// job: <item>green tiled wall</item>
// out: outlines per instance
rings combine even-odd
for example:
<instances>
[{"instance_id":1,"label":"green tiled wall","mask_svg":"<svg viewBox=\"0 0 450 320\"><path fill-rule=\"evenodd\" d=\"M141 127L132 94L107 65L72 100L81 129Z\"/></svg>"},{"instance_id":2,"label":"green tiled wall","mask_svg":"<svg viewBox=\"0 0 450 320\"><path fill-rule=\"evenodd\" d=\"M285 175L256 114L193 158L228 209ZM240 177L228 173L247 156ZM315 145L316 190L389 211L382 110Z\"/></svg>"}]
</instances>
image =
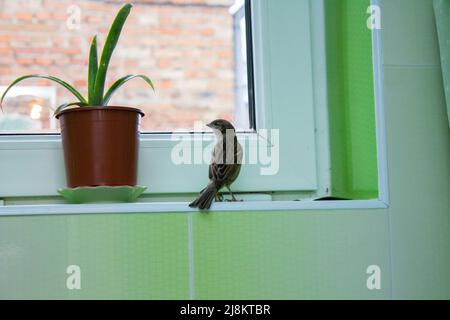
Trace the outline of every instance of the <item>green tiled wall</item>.
<instances>
[{"instance_id":1,"label":"green tiled wall","mask_svg":"<svg viewBox=\"0 0 450 320\"><path fill-rule=\"evenodd\" d=\"M366 268L370 265L377 264L384 270L389 270L389 236L385 227L387 220L386 213L372 214L345 212L296 212L288 213L275 212L258 214L238 213L228 214L194 215L195 271L195 297L199 299L330 299L336 298L385 299L390 297L390 280L388 271L382 278L382 290L369 291L366 286Z\"/></svg>"},{"instance_id":2,"label":"green tiled wall","mask_svg":"<svg viewBox=\"0 0 450 320\"><path fill-rule=\"evenodd\" d=\"M121 214L111 215L56 216L41 217L0 218L0 299L30 298L47 299L53 298L74 299L189 299L188 252L188 229L185 214ZM81 290L67 290L66 285L66 270L69 265L78 265L81 269Z\"/></svg>"}]
</instances>

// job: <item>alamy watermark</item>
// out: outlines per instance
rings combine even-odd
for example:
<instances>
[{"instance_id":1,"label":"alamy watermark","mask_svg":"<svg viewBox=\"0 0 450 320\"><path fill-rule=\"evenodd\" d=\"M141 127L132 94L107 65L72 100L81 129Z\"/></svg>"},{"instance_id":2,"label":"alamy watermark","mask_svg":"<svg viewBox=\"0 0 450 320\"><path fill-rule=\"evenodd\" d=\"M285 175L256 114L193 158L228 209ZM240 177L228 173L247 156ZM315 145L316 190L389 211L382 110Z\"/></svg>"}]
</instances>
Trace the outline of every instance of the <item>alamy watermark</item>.
<instances>
[{"instance_id":1,"label":"alamy watermark","mask_svg":"<svg viewBox=\"0 0 450 320\"><path fill-rule=\"evenodd\" d=\"M180 132L171 134L171 141L176 142L171 152L171 160L174 165L193 165L210 164L213 152L217 153L222 152L222 149L226 150L223 157L217 157L217 164L237 164L260 165L260 174L266 176L277 175L280 165L280 129L259 129L256 134L243 135L239 142L243 151L239 152L239 147L235 143L233 130L228 130L222 135L216 133L216 137L210 134L202 131L203 123L197 122L194 126L194 134L187 134ZM234 156L237 151L239 156Z\"/></svg>"},{"instance_id":2,"label":"alamy watermark","mask_svg":"<svg viewBox=\"0 0 450 320\"><path fill-rule=\"evenodd\" d=\"M66 21L66 25L69 30L80 30L81 26L81 8L76 5L72 5L67 8L68 19L67 17Z\"/></svg>"},{"instance_id":3,"label":"alamy watermark","mask_svg":"<svg viewBox=\"0 0 450 320\"><path fill-rule=\"evenodd\" d=\"M67 289L72 290L81 290L81 268L77 265L69 265L66 270L66 274L70 275L66 278L66 285Z\"/></svg>"},{"instance_id":4,"label":"alamy watermark","mask_svg":"<svg viewBox=\"0 0 450 320\"><path fill-rule=\"evenodd\" d=\"M380 30L381 28L381 10L380 6L376 5L372 5L368 7L367 12L370 15L367 21L367 27L371 30Z\"/></svg>"},{"instance_id":5,"label":"alamy watermark","mask_svg":"<svg viewBox=\"0 0 450 320\"><path fill-rule=\"evenodd\" d=\"M381 288L381 268L377 265L371 265L367 267L366 272L369 276L366 281L366 285L369 290L380 290Z\"/></svg>"}]
</instances>

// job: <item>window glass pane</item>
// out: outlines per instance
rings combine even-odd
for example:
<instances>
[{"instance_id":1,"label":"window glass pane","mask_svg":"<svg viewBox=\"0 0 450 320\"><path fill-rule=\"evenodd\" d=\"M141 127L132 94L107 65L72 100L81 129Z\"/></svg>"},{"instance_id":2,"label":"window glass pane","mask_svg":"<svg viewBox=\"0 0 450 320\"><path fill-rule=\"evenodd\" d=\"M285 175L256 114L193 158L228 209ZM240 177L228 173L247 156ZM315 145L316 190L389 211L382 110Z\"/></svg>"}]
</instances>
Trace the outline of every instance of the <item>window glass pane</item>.
<instances>
[{"instance_id":1,"label":"window glass pane","mask_svg":"<svg viewBox=\"0 0 450 320\"><path fill-rule=\"evenodd\" d=\"M159 131L192 130L196 121L208 122L216 118L230 119L242 130L249 130L249 105L248 100L245 9L244 0L142 0L137 1L127 22L109 68L108 85L112 84L116 79L128 74L144 74L152 78L156 87L156 94L140 79L133 80L118 90L109 105L139 106L147 115L142 122L142 131ZM28 74L48 74L56 76L76 86L85 95L87 91L87 64L89 45L93 35L98 34L100 50L103 46L109 27L123 1L83 0L0 0L0 93L17 77ZM61 104L74 101L73 96L60 86L46 80L26 80L15 87L4 102L4 113L0 115L0 133L19 133L58 132L58 123L52 117L52 109Z\"/></svg>"}]
</instances>

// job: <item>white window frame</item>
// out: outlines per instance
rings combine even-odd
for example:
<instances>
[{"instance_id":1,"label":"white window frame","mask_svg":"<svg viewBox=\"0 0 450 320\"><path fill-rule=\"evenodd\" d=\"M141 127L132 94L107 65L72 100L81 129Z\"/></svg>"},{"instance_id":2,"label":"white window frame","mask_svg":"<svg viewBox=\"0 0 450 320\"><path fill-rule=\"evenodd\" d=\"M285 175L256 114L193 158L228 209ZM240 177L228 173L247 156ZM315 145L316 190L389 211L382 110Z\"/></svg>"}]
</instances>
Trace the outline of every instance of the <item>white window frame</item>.
<instances>
[{"instance_id":1,"label":"white window frame","mask_svg":"<svg viewBox=\"0 0 450 320\"><path fill-rule=\"evenodd\" d=\"M243 173L236 185L238 190L247 192L299 190L308 191L318 194L327 188L330 179L328 170L324 170L329 164L328 132L326 114L325 34L324 27L324 8L322 0L302 0L309 8L302 13L307 15L308 30L311 46L309 53L311 73L311 102L314 114L309 120L313 131L317 131L312 138L312 158L315 177L309 181L289 179L285 176L278 179L258 179L258 174ZM175 142L170 140L170 135L159 134L142 136L139 182L162 196L158 202L141 202L129 204L90 204L76 205L64 204L0 205L0 215L29 215L140 212L185 212L196 211L189 208L186 201L170 201L176 193L183 199L183 195L198 191L205 182L198 177L206 177L206 165L189 166L189 181L194 181L191 185L175 183L149 163L146 171L146 152L153 152L154 163L163 163ZM5 183L0 184L0 194L5 198L54 196L57 189L65 185L64 166L59 136L0 136L0 176ZM211 211L250 211L318 209L385 208L389 206L387 173L386 140L384 122L384 110L381 35L381 30L373 30L373 40L375 89L379 198L372 200L359 200L318 202L310 200L300 201L272 201L263 195L241 203L215 203ZM269 90L273 84L268 43L264 37L268 34L268 0L252 1L255 82L256 94L256 122L258 128L275 129L281 117L282 122L292 120L292 116L271 103L273 91ZM38 162L42 167L23 166L34 172L21 172L21 179L17 179L12 170L18 161L28 161L28 156L34 159L39 158ZM239 135L239 139L261 139L257 134L248 133ZM294 159L300 155L293 150ZM38 181L39 189L34 186L34 181ZM379 4L379 0L372 0L373 4ZM153 188L152 181L159 186ZM280 118L275 120L274 113Z\"/></svg>"}]
</instances>

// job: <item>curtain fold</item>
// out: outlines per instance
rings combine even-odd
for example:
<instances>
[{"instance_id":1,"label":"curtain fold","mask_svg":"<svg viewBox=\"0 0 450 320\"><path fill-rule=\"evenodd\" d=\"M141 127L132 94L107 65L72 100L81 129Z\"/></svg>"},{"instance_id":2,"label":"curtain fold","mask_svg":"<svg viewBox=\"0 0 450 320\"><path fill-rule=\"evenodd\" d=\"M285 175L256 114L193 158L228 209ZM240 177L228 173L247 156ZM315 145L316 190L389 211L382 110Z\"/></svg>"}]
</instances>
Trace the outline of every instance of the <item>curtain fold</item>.
<instances>
[{"instance_id":1,"label":"curtain fold","mask_svg":"<svg viewBox=\"0 0 450 320\"><path fill-rule=\"evenodd\" d=\"M447 110L449 125L450 127L450 0L434 0L434 6L440 49L441 61L445 93L446 97L447 105Z\"/></svg>"}]
</instances>

